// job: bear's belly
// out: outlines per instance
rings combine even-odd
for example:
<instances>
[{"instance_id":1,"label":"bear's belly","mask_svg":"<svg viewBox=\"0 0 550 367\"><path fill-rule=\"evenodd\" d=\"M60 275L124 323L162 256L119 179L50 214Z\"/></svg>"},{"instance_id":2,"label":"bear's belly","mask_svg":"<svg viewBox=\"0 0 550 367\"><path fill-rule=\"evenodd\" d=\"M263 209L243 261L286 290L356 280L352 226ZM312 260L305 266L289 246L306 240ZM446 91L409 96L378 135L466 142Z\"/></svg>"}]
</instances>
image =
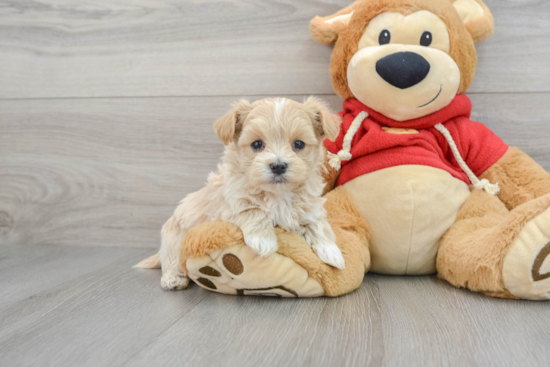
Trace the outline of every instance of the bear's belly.
<instances>
[{"instance_id":1,"label":"bear's belly","mask_svg":"<svg viewBox=\"0 0 550 367\"><path fill-rule=\"evenodd\" d=\"M436 271L435 265L437 252L441 238L455 221L459 210L470 194L469 186L441 169L418 165L405 165L385 169L360 176L342 185L348 190L359 210L372 227L373 233L370 245L372 266L371 271L384 274L430 274Z\"/></svg>"}]
</instances>

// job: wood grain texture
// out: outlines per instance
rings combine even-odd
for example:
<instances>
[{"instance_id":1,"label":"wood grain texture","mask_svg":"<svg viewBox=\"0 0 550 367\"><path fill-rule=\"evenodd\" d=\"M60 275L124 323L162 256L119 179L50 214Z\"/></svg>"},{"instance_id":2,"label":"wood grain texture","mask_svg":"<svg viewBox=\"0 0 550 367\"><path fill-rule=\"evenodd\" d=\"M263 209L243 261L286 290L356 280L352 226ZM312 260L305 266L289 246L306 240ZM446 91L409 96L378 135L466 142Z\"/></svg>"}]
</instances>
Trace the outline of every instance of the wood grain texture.
<instances>
[{"instance_id":1,"label":"wood grain texture","mask_svg":"<svg viewBox=\"0 0 550 367\"><path fill-rule=\"evenodd\" d=\"M550 309L546 303L496 299L456 288L434 277L400 277L368 275L358 291L336 299L280 299L219 295L195 286L180 292L164 292L159 285L160 271L129 268L148 251L141 249L119 249L116 260L106 264L105 259L114 252L109 248L97 248L96 258L88 261L98 266L82 273L69 274L73 259L82 255L81 248L46 246L39 251L30 251L24 265L27 270L42 266L43 259L60 257L54 268L67 275L64 283L43 282L25 297L0 305L0 366L132 366L171 365L200 367L205 366L347 366L546 366L550 355ZM5 261L20 262L19 246L1 246L0 257ZM29 280L18 275L18 268L2 269L2 277L11 276L13 286L25 287Z\"/></svg>"},{"instance_id":2,"label":"wood grain texture","mask_svg":"<svg viewBox=\"0 0 550 367\"><path fill-rule=\"evenodd\" d=\"M145 271L130 268L147 254L145 250L127 250L127 256L111 265L100 267L92 272L68 279L60 285L44 289L30 297L13 303L8 307L2 307L0 315L0 364L4 366L30 365L43 366L117 366L144 348L181 317L192 310L207 294L196 287L185 293L177 292L163 292L160 286L160 270ZM111 254L111 249L102 248L105 255Z\"/></svg>"},{"instance_id":3,"label":"wood grain texture","mask_svg":"<svg viewBox=\"0 0 550 367\"><path fill-rule=\"evenodd\" d=\"M392 356L387 366L508 366L529 365L538 366L547 365L550 351L547 347L550 342L550 309L547 303L496 299L465 290L454 288L446 282L433 277L419 277L414 279L401 277L385 277L379 276L380 298L382 302L382 317L385 353Z\"/></svg>"},{"instance_id":4,"label":"wood grain texture","mask_svg":"<svg viewBox=\"0 0 550 367\"><path fill-rule=\"evenodd\" d=\"M29 0L0 0L0 98L116 97L127 96L188 96L288 94L333 94L328 71L332 48L315 43L309 34L308 23L316 15L328 15L349 4L352 0L210 0L206 1L190 0L99 0L89 1ZM470 92L550 92L550 69L546 66L550 53L550 2L543 0L486 0L496 17L497 31L495 36L479 45L479 68Z\"/></svg>"},{"instance_id":5,"label":"wood grain texture","mask_svg":"<svg viewBox=\"0 0 550 367\"><path fill-rule=\"evenodd\" d=\"M215 169L223 151L223 145L216 137L212 129L213 121L224 114L235 97L184 97L180 98L148 98L0 101L0 244L38 244L84 246L120 246L156 248L159 244L159 230L184 195L202 188L209 172ZM471 96L474 107L473 119L483 122L507 143L522 148L549 171L550 169L550 125L546 116L550 116L549 94L484 94ZM341 101L337 96L324 96L336 112L340 109Z\"/></svg>"},{"instance_id":6,"label":"wood grain texture","mask_svg":"<svg viewBox=\"0 0 550 367\"><path fill-rule=\"evenodd\" d=\"M222 296L208 297L194 310L181 319L146 349L134 356L127 364L133 366L169 365L188 366L213 366L222 362L227 366L257 366L261 365L278 366L380 366L383 356L383 340L381 336L381 322L379 294L376 281L367 280L359 290L342 298L334 299L321 298L317 299L285 300L254 297L239 298Z\"/></svg>"},{"instance_id":7,"label":"wood grain texture","mask_svg":"<svg viewBox=\"0 0 550 367\"><path fill-rule=\"evenodd\" d=\"M140 249L110 248L106 249L94 247L39 246L25 245L11 246L0 246L0 314L2 314L2 307L31 296L44 289L48 289L63 283L67 280L95 271L100 268L119 261L125 257L131 255L135 256L139 255L143 256L151 251Z\"/></svg>"}]
</instances>

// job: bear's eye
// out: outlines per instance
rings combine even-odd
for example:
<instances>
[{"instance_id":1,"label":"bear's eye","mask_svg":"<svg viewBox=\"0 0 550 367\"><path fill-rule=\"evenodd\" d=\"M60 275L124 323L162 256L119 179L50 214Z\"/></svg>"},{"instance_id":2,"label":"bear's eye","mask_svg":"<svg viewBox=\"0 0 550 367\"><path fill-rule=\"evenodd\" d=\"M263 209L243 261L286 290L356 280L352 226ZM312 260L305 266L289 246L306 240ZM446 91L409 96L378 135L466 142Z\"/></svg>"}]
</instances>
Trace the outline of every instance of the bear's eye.
<instances>
[{"instance_id":1,"label":"bear's eye","mask_svg":"<svg viewBox=\"0 0 550 367\"><path fill-rule=\"evenodd\" d=\"M433 37L432 36L431 32L427 31L425 31L422 35L420 41L420 45L425 46L427 47L431 45Z\"/></svg>"},{"instance_id":2,"label":"bear's eye","mask_svg":"<svg viewBox=\"0 0 550 367\"><path fill-rule=\"evenodd\" d=\"M305 148L305 143L302 141L298 140L294 142L294 148L298 150L301 150Z\"/></svg>"},{"instance_id":3,"label":"bear's eye","mask_svg":"<svg viewBox=\"0 0 550 367\"><path fill-rule=\"evenodd\" d=\"M256 141L255 141L251 144L251 148L255 151L258 151L262 149L264 145L262 141L258 140Z\"/></svg>"},{"instance_id":4,"label":"bear's eye","mask_svg":"<svg viewBox=\"0 0 550 367\"><path fill-rule=\"evenodd\" d=\"M389 31L388 30L384 30L380 33L379 38L379 44L382 45L389 44L391 39L391 35Z\"/></svg>"}]
</instances>

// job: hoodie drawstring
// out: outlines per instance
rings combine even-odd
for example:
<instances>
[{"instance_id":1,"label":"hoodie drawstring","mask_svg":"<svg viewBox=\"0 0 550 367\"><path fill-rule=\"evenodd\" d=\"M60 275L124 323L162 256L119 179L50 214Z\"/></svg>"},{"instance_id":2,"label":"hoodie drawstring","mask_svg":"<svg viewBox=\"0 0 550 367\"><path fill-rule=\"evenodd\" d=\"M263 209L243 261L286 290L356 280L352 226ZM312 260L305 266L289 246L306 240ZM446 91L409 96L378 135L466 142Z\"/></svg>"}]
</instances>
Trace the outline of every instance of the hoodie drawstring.
<instances>
[{"instance_id":1,"label":"hoodie drawstring","mask_svg":"<svg viewBox=\"0 0 550 367\"><path fill-rule=\"evenodd\" d=\"M492 185L489 180L485 179L480 180L473 172L468 166L461 156L459 151L453 138L448 129L440 123L434 126L444 137L449 145L454 156L462 170L464 171L470 180L475 189L484 190L488 193L492 195L496 195L500 192L500 188L498 183Z\"/></svg>"},{"instance_id":2,"label":"hoodie drawstring","mask_svg":"<svg viewBox=\"0 0 550 367\"><path fill-rule=\"evenodd\" d=\"M359 128L362 124L365 119L369 116L367 112L363 111L356 116L350 127L344 136L342 149L336 154L328 152L329 158L329 165L335 169L340 170L342 161L348 161L352 158L352 154L350 153L351 147L351 143L355 135Z\"/></svg>"}]
</instances>

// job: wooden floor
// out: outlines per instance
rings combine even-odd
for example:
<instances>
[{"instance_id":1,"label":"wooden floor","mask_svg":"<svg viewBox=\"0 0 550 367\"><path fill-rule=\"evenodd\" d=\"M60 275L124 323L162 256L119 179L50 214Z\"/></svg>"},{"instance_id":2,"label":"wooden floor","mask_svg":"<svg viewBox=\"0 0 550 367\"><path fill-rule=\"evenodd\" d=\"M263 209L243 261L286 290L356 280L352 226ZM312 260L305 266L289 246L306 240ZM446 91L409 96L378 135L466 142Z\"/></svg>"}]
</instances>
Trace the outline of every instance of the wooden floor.
<instances>
[{"instance_id":1,"label":"wooden floor","mask_svg":"<svg viewBox=\"0 0 550 367\"><path fill-rule=\"evenodd\" d=\"M46 366L298 366L442 366L447 365L474 366L547 366L550 355L550 306L546 303L494 299L474 293L457 289L434 277L398 277L369 275L357 291L337 299L278 299L219 295L195 286L183 292L163 292L159 286L160 271L135 270L130 266L152 251L146 249L61 246L9 246L0 247L0 365L5 366L27 365Z\"/></svg>"},{"instance_id":2,"label":"wooden floor","mask_svg":"<svg viewBox=\"0 0 550 367\"><path fill-rule=\"evenodd\" d=\"M159 229L182 197L201 187L208 173L214 169L223 148L212 131L212 122L240 98L258 99L267 96L285 96L300 100L308 94L321 95L338 112L342 101L333 94L328 73L331 48L316 43L309 35L308 22L315 15L332 14L352 0L0 0L0 366L120 366L124 365L243 366L397 366L410 365L549 366L550 356L550 303L501 300L454 288L434 277L395 277L368 275L359 291L337 299L287 300L217 295L195 286L183 292L163 292L159 286L159 272L131 269L131 265L155 251L159 242ZM479 63L476 78L468 93L474 105L473 119L484 123L509 144L519 146L550 171L550 2L543 0L485 0L497 20L496 36L478 45Z\"/></svg>"}]
</instances>

